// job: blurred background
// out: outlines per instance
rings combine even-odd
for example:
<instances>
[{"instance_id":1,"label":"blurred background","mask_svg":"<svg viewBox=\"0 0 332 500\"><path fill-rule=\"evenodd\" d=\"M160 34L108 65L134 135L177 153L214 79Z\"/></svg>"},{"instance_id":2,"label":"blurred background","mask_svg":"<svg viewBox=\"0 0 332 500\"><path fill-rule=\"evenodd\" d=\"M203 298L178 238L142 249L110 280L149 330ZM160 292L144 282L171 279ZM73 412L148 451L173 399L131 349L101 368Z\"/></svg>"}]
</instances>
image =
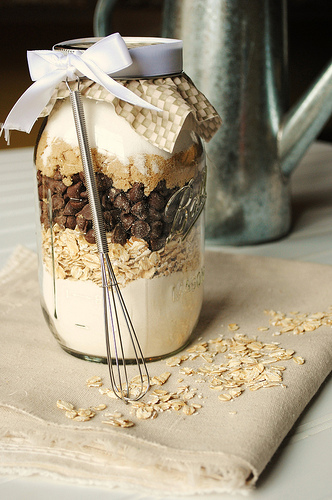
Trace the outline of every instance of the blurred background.
<instances>
[{"instance_id":1,"label":"blurred background","mask_svg":"<svg viewBox=\"0 0 332 500\"><path fill-rule=\"evenodd\" d=\"M55 43L69 39L93 36L93 16L98 0L0 0L0 27L3 40L0 53L1 74L0 85L0 122L4 121L12 106L31 83L26 60L26 50L50 49ZM331 36L332 0L288 0L289 58L290 90L290 102L293 104L323 68L331 57ZM162 29L163 0L119 0L113 12L112 32L118 32L124 36L160 36ZM10 148L34 145L39 126L38 121L30 134L14 131L11 134ZM320 134L319 139L332 142L332 119L331 118ZM8 147L1 136L0 149Z\"/></svg>"}]
</instances>

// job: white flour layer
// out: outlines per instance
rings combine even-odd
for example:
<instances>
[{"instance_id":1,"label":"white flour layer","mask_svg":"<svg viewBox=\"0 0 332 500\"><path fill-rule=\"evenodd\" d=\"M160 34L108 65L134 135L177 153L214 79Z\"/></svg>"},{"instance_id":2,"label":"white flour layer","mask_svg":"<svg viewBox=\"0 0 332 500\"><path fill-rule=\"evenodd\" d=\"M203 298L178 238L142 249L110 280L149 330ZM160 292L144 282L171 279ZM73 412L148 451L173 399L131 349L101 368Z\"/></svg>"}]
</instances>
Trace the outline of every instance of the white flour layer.
<instances>
[{"instance_id":1,"label":"white flour layer","mask_svg":"<svg viewBox=\"0 0 332 500\"><path fill-rule=\"evenodd\" d=\"M141 346L145 358L163 356L181 348L188 339L198 319L203 299L203 269L184 273L178 272L151 279L137 279L122 289L122 294ZM91 281L64 280L60 279L55 280L56 297L54 299L54 289L52 277L44 267L43 278L43 293L44 305L58 335L60 344L67 348L87 355L101 357L106 357L102 293L102 289ZM126 327L122 323L122 327L125 356L129 359L134 357L134 353L126 332ZM57 318L53 316L55 310Z\"/></svg>"}]
</instances>

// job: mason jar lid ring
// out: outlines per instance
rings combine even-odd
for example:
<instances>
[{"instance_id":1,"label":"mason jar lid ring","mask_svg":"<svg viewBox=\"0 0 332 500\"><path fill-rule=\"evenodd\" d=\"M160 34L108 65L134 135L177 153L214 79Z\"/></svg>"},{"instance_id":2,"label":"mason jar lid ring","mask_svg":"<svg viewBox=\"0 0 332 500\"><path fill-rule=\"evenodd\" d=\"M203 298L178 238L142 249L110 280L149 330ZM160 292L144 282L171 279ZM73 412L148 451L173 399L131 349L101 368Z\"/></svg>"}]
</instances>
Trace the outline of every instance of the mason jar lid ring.
<instances>
[{"instance_id":1,"label":"mason jar lid ring","mask_svg":"<svg viewBox=\"0 0 332 500\"><path fill-rule=\"evenodd\" d=\"M183 70L183 61L182 54L183 44L181 40L167 38L151 37L123 37L129 51L132 61L131 65L121 70L111 74L112 78L123 79L139 79L160 77L181 74ZM102 39L97 37L89 37L64 41L53 46L53 50L59 50L72 53L81 53L95 43Z\"/></svg>"}]
</instances>

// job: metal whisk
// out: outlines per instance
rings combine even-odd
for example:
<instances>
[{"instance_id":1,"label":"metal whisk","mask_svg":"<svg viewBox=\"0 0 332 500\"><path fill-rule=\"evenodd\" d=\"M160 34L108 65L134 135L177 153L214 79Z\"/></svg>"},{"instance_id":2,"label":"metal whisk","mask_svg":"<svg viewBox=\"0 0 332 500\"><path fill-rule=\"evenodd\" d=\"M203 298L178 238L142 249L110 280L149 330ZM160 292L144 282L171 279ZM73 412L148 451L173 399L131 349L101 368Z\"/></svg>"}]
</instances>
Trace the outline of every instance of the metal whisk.
<instances>
[{"instance_id":1,"label":"metal whisk","mask_svg":"<svg viewBox=\"0 0 332 500\"><path fill-rule=\"evenodd\" d=\"M69 91L85 178L97 247L100 258L103 294L104 318L107 360L112 389L117 397L125 401L135 401L144 396L149 388L149 375L142 351L118 284L108 253L108 246L97 187L93 164L86 126L83 106L79 86L80 82L78 78L77 83L77 89L73 90L67 81ZM139 380L139 384L135 383L134 388L130 383L127 367L120 324L120 319L125 325L134 353L134 362L138 368L138 373L135 377L135 381Z\"/></svg>"}]
</instances>

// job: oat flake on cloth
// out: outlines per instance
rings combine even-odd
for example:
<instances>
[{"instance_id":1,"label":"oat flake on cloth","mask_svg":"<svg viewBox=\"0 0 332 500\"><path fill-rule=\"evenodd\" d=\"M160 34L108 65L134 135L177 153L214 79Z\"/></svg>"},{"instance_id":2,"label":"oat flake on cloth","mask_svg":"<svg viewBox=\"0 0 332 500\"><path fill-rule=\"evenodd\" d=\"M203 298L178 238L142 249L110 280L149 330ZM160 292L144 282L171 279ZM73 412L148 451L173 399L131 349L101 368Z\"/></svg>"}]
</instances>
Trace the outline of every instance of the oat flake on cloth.
<instances>
[{"instance_id":1,"label":"oat flake on cloth","mask_svg":"<svg viewBox=\"0 0 332 500\"><path fill-rule=\"evenodd\" d=\"M158 412L157 419L139 420L129 406L101 394L97 387L87 387L86 380L95 375L102 376L104 387L108 385L107 366L83 361L64 352L53 338L46 325L39 306L36 256L25 248L18 248L0 275L0 318L1 340L0 363L0 472L4 474L28 475L37 474L82 484L111 488L118 486L136 488L146 493L161 492L165 495L217 492L245 492L252 487L282 441L331 370L332 364L332 332L330 324L295 336L292 331L273 336L279 327L269 325L269 319L264 310L309 312L328 311L332 301L331 285L332 267L315 264L257 257L207 252L204 305L193 343L206 343L222 334L226 346L211 363L199 354L195 360L186 360L178 366L168 366L164 360L148 364L151 378L166 372L172 374L164 385L151 387L171 392L186 384L195 394L186 404L200 404L193 415L186 415L182 410ZM240 394L229 401L221 401L218 396L230 390L211 389L212 380L199 382L198 368L233 361L233 368L226 373L234 375L237 369L233 339L240 336L258 337L250 354L254 358L264 345L266 356L259 361L267 364L255 367L261 373L273 365L283 365L282 382L252 392L245 384ZM79 409L105 403L108 407L86 423L68 419L56 405L58 399L70 401ZM117 411L135 423L131 428L117 428L101 423L107 419L106 413ZM278 352L295 353L276 363L268 353L273 342L278 342Z\"/></svg>"},{"instance_id":2,"label":"oat flake on cloth","mask_svg":"<svg viewBox=\"0 0 332 500\"><path fill-rule=\"evenodd\" d=\"M221 124L221 120L217 112L207 99L195 86L188 76L183 73L179 76L142 80L128 80L119 82L141 98L162 110L162 113L156 113L144 108L140 108L115 97L98 84L86 79L82 80L80 86L82 95L89 98L113 103L117 114L127 120L134 130L152 144L160 149L172 153L177 138L188 115L192 114L195 131L203 139L208 142L218 130ZM61 82L55 91L50 101L42 113L41 117L48 116L53 108L57 99L62 99L69 96L69 91L65 82Z\"/></svg>"}]
</instances>

